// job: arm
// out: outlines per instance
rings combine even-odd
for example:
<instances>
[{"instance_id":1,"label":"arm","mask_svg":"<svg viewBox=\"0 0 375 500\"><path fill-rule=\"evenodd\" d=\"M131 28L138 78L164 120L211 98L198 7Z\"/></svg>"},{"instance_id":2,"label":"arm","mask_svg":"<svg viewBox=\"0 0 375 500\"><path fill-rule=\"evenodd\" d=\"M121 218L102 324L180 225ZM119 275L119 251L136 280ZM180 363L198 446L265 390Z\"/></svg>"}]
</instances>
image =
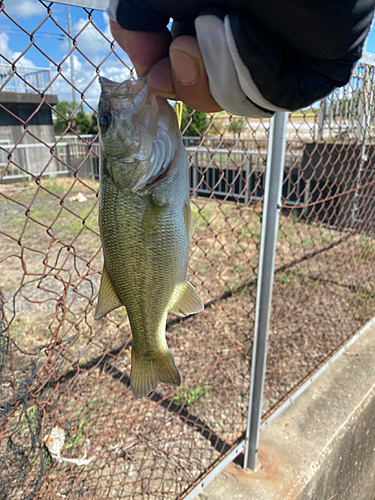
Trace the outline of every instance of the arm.
<instances>
[{"instance_id":1,"label":"arm","mask_svg":"<svg viewBox=\"0 0 375 500\"><path fill-rule=\"evenodd\" d=\"M164 32L163 54L150 58L147 68L150 87L166 91L164 97L175 97L198 109L210 111L221 107L234 114L258 117L267 117L280 110L293 110L307 106L326 95L335 88L346 84L357 61L361 55L364 43L372 22L375 0L329 0L318 2L296 0L230 1L221 4L221 9L205 9L207 2L200 0L148 0L144 2L137 0L137 6L143 5L141 10L131 6L131 0L114 0L111 5L118 5L110 11L112 18L117 15L118 30L125 28L125 45L120 39L119 32L113 34L129 55L136 66L142 58L140 52L148 53L152 43L129 43L129 33L136 37L143 36L150 40ZM186 32L194 35L178 37L171 41L165 27L170 15L174 19L178 34ZM199 71L192 71L194 65L189 66L184 55L193 58ZM185 71L185 82L179 78L181 69ZM199 75L189 83L186 77ZM136 45L138 53L133 52Z\"/></svg>"}]
</instances>

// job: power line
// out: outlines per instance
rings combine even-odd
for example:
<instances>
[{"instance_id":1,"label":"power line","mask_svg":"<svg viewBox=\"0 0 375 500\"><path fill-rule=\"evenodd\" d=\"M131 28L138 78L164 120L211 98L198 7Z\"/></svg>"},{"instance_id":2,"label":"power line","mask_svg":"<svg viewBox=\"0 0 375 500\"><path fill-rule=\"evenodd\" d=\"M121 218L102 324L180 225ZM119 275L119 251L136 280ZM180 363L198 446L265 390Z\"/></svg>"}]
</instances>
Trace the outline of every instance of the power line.
<instances>
[{"instance_id":1,"label":"power line","mask_svg":"<svg viewBox=\"0 0 375 500\"><path fill-rule=\"evenodd\" d=\"M67 35L63 34L58 35L54 33L45 32L41 31L37 31L34 35L42 35L47 38L54 38L58 40L64 40L66 36ZM6 31L14 35L20 35L27 36L25 33L10 27L6 26L2 26L1 29L2 31Z\"/></svg>"}]
</instances>

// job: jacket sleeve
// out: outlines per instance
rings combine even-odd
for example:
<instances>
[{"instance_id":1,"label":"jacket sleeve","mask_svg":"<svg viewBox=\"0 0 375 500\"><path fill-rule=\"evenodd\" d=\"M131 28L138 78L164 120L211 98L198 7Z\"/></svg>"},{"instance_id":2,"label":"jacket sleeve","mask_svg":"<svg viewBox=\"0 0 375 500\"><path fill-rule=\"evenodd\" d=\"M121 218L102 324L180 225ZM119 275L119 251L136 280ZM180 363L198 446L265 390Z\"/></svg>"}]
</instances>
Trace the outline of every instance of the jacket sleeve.
<instances>
[{"instance_id":1,"label":"jacket sleeve","mask_svg":"<svg viewBox=\"0 0 375 500\"><path fill-rule=\"evenodd\" d=\"M200 0L147 0L147 4L139 0L109 0L117 4L117 20L124 28L131 29L162 29L171 17L175 20L173 33L184 33L183 25L195 26L195 32L207 71L211 93L221 107L231 113L251 117L268 117L277 111L293 111L307 106L329 94L335 88L345 85L349 80L356 63L360 59L365 41L371 26L375 5L375 0L328 0L316 2L309 0L264 0L260 1L238 0L220 2L219 8L210 7L215 2ZM142 10L147 5L148 13Z\"/></svg>"}]
</instances>

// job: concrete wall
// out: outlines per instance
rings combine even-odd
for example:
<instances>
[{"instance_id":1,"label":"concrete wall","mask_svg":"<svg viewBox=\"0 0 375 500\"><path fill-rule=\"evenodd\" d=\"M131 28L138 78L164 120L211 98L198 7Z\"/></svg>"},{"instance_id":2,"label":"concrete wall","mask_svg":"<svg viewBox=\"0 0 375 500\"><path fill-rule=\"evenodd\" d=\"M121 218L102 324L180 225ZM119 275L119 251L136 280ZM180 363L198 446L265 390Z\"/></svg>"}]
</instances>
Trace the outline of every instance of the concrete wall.
<instances>
[{"instance_id":1,"label":"concrete wall","mask_svg":"<svg viewBox=\"0 0 375 500\"><path fill-rule=\"evenodd\" d=\"M232 463L200 495L201 500L226 500L230 499L267 500L374 500L375 496L375 327L373 326L319 378L276 419L261 433L258 464L255 471L246 471Z\"/></svg>"}]
</instances>

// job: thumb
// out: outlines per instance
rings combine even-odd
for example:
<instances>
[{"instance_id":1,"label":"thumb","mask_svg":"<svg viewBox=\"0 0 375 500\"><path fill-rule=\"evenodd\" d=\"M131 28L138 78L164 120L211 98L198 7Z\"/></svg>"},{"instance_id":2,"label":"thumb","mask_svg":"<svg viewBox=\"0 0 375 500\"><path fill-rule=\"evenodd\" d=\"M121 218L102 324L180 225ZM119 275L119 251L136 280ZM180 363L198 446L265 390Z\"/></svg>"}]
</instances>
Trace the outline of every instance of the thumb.
<instances>
[{"instance_id":1,"label":"thumb","mask_svg":"<svg viewBox=\"0 0 375 500\"><path fill-rule=\"evenodd\" d=\"M138 77L144 76L156 62L168 55L169 46L172 40L169 30L166 28L161 31L133 31L122 28L116 21L110 20L110 28L113 36L118 44L128 55L132 62L137 73Z\"/></svg>"}]
</instances>

